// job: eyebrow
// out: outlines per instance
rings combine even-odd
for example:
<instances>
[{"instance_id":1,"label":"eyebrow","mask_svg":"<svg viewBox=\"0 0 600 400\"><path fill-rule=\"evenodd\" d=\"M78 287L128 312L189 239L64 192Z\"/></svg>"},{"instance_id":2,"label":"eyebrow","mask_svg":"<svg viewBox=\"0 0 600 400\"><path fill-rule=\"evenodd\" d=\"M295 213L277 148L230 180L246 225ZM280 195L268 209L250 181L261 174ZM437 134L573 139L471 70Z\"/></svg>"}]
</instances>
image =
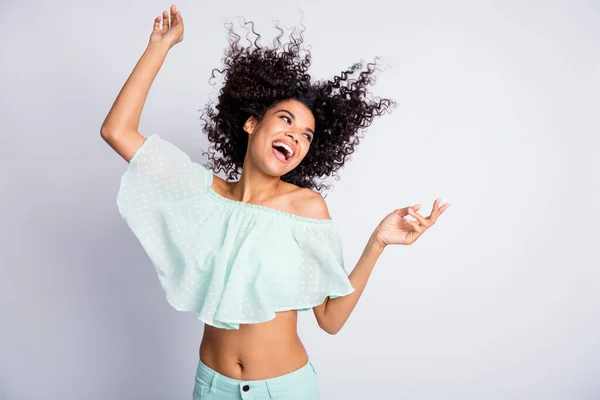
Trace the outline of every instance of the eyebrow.
<instances>
[{"instance_id":1,"label":"eyebrow","mask_svg":"<svg viewBox=\"0 0 600 400\"><path fill-rule=\"evenodd\" d=\"M281 109L276 111L277 112L285 112L289 114L294 121L295 119L295 118L294 114L289 111L284 109ZM310 132L314 135L314 131L313 130L309 128L305 128L306 130Z\"/></svg>"}]
</instances>

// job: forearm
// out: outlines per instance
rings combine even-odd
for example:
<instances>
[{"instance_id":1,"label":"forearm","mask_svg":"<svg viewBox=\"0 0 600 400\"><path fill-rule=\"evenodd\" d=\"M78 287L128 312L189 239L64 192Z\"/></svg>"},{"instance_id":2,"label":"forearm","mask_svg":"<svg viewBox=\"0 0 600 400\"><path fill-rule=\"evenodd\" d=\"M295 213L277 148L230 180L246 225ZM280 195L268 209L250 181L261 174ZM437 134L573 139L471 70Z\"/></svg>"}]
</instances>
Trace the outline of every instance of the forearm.
<instances>
[{"instance_id":1,"label":"forearm","mask_svg":"<svg viewBox=\"0 0 600 400\"><path fill-rule=\"evenodd\" d=\"M384 250L384 246L375 239L376 232L374 232L369 239L358 262L353 270L349 275L349 279L355 291L348 295L328 300L325 307L324 315L330 332L333 334L337 333L343 326L354 309L366 286L368 280L378 259Z\"/></svg>"},{"instance_id":2,"label":"forearm","mask_svg":"<svg viewBox=\"0 0 600 400\"><path fill-rule=\"evenodd\" d=\"M101 130L102 135L111 135L118 134L125 131L137 130L138 128L142 110L151 86L167 55L169 48L165 43L150 43L139 60L126 82L123 86L103 123Z\"/></svg>"}]
</instances>

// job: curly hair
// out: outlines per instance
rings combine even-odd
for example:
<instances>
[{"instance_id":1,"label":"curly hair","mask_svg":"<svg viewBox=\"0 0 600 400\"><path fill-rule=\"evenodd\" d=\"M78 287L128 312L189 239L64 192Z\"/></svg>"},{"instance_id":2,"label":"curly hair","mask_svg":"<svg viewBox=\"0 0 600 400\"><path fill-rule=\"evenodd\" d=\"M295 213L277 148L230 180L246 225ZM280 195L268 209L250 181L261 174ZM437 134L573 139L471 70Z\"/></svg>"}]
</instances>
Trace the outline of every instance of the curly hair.
<instances>
[{"instance_id":1,"label":"curly hair","mask_svg":"<svg viewBox=\"0 0 600 400\"><path fill-rule=\"evenodd\" d=\"M307 72L311 62L311 51L302 48L304 28L298 35L295 28L290 35L290 42L285 45L279 40L285 32L277 26L280 33L273 42L273 47L262 47L258 42L261 36L255 32L253 22L244 20L244 26L250 23L256 38L247 48L239 45L241 37L234 32L231 25L227 27L229 44L223 59L224 69L212 69L210 81L215 78L215 71L224 75L224 84L220 90L216 107L211 101L207 104L200 118L204 123L203 130L211 144L208 152L204 152L212 162L207 167L217 172L224 169L229 180L237 178L241 172L248 143L248 135L242 128L249 117L253 116L259 121L270 108L285 100L294 99L303 103L313 114L315 121L315 135L308 152L300 164L281 178L285 182L319 191L330 186L314 179L337 175L336 173L350 157L362 136L361 131L370 126L375 116L381 115L395 106L395 102L388 99L370 98L367 87L375 82L373 74L376 69L376 63L368 63L365 71L362 62L356 63L330 80L311 82L311 77ZM358 72L357 78L351 77Z\"/></svg>"}]
</instances>

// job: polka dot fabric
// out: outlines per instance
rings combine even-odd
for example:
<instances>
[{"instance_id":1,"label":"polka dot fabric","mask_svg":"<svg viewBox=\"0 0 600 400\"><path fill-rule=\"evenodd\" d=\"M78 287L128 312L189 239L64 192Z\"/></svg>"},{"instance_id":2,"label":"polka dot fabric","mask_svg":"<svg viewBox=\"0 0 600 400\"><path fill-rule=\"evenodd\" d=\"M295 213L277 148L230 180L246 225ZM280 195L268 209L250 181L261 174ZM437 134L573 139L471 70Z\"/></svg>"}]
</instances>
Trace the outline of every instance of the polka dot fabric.
<instances>
[{"instance_id":1,"label":"polka dot fabric","mask_svg":"<svg viewBox=\"0 0 600 400\"><path fill-rule=\"evenodd\" d=\"M293 310L306 311L323 302L327 296L335 298L354 292L344 266L341 242L332 220L321 220L303 217L264 206L245 203L223 197L210 188L213 178L212 171L191 160L186 153L170 142L154 134L149 136L132 158L127 169L121 178L117 199L119 213L138 240L154 266L163 292L167 300L177 311L194 311L204 323L223 329L239 329L239 324L259 323L273 319L278 311Z\"/></svg>"}]
</instances>

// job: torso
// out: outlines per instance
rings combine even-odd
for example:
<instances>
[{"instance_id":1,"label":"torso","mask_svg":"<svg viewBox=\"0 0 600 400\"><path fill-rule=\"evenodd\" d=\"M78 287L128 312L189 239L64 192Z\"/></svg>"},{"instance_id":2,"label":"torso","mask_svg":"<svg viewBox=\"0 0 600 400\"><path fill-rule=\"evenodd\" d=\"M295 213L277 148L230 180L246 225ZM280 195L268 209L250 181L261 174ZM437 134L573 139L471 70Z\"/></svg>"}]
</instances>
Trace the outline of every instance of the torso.
<instances>
[{"instance_id":1,"label":"torso","mask_svg":"<svg viewBox=\"0 0 600 400\"><path fill-rule=\"evenodd\" d=\"M200 360L209 367L223 375L236 379L245 380L257 380L275 377L300 369L308 362L308 355L297 333L297 320L298 312L294 310L276 313L276 317L272 320L257 324L240 324L239 330L231 330L221 329L205 324L203 336L199 351ZM287 194L278 197L268 204L263 205L289 212L292 204L303 194L303 190L286 183ZM228 197L229 183L214 174L211 188L220 195Z\"/></svg>"},{"instance_id":2,"label":"torso","mask_svg":"<svg viewBox=\"0 0 600 400\"><path fill-rule=\"evenodd\" d=\"M239 330L228 330L216 328L205 324L203 337L200 347L200 360L209 367L223 375L236 379L245 380L255 380L276 377L299 369L308 362L308 355L297 333L297 310L276 313L276 317L272 320L258 324L240 324Z\"/></svg>"}]
</instances>

